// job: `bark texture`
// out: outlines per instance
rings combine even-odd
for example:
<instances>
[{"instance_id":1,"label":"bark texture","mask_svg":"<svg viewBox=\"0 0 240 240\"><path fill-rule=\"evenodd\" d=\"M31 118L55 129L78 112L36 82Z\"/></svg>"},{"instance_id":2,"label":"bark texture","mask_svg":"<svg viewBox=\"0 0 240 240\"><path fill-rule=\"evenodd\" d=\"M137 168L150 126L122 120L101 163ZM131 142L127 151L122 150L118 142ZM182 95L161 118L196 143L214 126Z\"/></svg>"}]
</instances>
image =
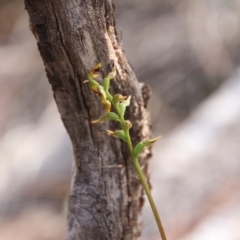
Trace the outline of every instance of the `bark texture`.
<instances>
[{"instance_id":1,"label":"bark texture","mask_svg":"<svg viewBox=\"0 0 240 240\"><path fill-rule=\"evenodd\" d=\"M67 240L95 240L114 239L133 240L139 238L141 230L140 216L143 203L143 191L132 165L127 146L119 140L106 135L106 129L118 129L117 125L110 122L91 126L90 121L99 118L103 112L102 107L95 95L90 90L88 84L83 83L89 70L99 62L104 64L103 72L104 76L111 71L114 64L117 69L117 76L111 83L111 93L120 93L124 95L132 95L131 105L125 115L133 124L131 131L134 145L141 140L149 137L149 120L146 105L149 95L147 87L138 83L134 74L119 46L115 26L114 5L113 0L25 0L25 5L30 17L30 27L37 40L37 44L45 66L47 76L52 87L55 100L63 122L71 138L75 160L72 179L71 192L69 199L68 229ZM147 160L151 153L147 149L142 156L141 163L146 172Z\"/></svg>"}]
</instances>

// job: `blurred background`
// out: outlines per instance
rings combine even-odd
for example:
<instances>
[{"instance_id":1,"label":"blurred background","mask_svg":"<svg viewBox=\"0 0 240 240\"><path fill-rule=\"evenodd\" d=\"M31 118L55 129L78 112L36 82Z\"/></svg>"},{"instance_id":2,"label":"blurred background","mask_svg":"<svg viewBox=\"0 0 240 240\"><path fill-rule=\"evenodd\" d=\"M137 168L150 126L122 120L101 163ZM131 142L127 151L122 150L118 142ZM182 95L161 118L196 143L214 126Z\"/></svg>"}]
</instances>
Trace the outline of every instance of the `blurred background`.
<instances>
[{"instance_id":1,"label":"blurred background","mask_svg":"<svg viewBox=\"0 0 240 240\"><path fill-rule=\"evenodd\" d=\"M240 0L231 0L116 0L116 9L117 25L123 48L140 81L150 85L153 92L149 105L152 117L153 136L162 135L162 140L155 145L153 157L150 162L150 170L153 192L169 240L240 240L240 234L240 67ZM7 240L36 240L57 240L65 238L66 228L66 200L69 189L71 168L73 157L70 143L53 100L51 89L45 75L44 68L37 49L36 42L29 29L28 17L21 0L0 0L0 187L0 240ZM144 207L142 240L159 240L157 228L147 202Z\"/></svg>"}]
</instances>

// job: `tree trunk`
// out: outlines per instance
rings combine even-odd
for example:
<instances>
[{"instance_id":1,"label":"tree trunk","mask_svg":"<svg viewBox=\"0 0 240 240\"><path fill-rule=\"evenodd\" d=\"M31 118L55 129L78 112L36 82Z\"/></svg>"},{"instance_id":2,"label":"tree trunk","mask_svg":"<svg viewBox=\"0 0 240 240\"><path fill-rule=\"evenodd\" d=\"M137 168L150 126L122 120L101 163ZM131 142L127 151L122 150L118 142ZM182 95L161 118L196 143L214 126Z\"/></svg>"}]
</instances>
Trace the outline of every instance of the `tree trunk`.
<instances>
[{"instance_id":1,"label":"tree trunk","mask_svg":"<svg viewBox=\"0 0 240 240\"><path fill-rule=\"evenodd\" d=\"M131 104L125 117L133 123L131 133L134 145L141 140L149 137L149 120L146 105L149 94L145 85L141 88L118 43L115 25L114 4L112 0L25 0L25 5L30 17L30 27L37 40L37 44L45 66L47 76L52 87L55 100L63 122L71 139L74 153L75 163L73 169L71 192L69 199L68 228L67 240L96 240L113 239L134 240L139 238L141 230L140 216L143 203L143 191L132 164L126 144L117 139L110 137L106 134L106 129L118 129L117 125L110 122L96 125L91 125L90 121L99 118L103 112L102 106L97 98L90 90L88 84L83 84L89 70L99 62L103 63L103 74L105 75L112 70L114 64L117 70L117 76L111 83L110 93L119 93L132 96ZM140 161L146 173L147 160L151 154L148 148L142 156Z\"/></svg>"}]
</instances>

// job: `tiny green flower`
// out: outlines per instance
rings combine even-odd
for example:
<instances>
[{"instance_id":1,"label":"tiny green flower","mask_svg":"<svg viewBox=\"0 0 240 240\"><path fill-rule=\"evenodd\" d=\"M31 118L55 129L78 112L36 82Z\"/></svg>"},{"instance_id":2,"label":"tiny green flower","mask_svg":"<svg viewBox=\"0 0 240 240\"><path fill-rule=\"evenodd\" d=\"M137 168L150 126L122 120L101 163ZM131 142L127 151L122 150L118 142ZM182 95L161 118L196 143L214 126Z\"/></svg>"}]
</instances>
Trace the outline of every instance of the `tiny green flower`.
<instances>
[{"instance_id":1,"label":"tiny green flower","mask_svg":"<svg viewBox=\"0 0 240 240\"><path fill-rule=\"evenodd\" d=\"M112 136L116 138L119 138L125 142L127 142L127 139L125 134L123 130L114 130L116 131L107 130L108 135Z\"/></svg>"},{"instance_id":2,"label":"tiny green flower","mask_svg":"<svg viewBox=\"0 0 240 240\"><path fill-rule=\"evenodd\" d=\"M128 120L127 119L124 123L125 127L128 129L130 129L132 127L132 123Z\"/></svg>"},{"instance_id":3,"label":"tiny green flower","mask_svg":"<svg viewBox=\"0 0 240 240\"><path fill-rule=\"evenodd\" d=\"M89 76L94 79L98 78L100 75L100 70L102 67L102 63L101 62L99 63L94 67L90 70L88 76Z\"/></svg>"},{"instance_id":4,"label":"tiny green flower","mask_svg":"<svg viewBox=\"0 0 240 240\"><path fill-rule=\"evenodd\" d=\"M131 96L128 96L127 99L120 102L118 104L121 116L123 117L125 113L126 109L126 107L130 105Z\"/></svg>"},{"instance_id":5,"label":"tiny green flower","mask_svg":"<svg viewBox=\"0 0 240 240\"><path fill-rule=\"evenodd\" d=\"M120 121L119 117L116 113L112 112L110 112L104 115L98 119L90 122L93 124L100 123L102 123L108 120Z\"/></svg>"},{"instance_id":6,"label":"tiny green flower","mask_svg":"<svg viewBox=\"0 0 240 240\"><path fill-rule=\"evenodd\" d=\"M143 144L146 146L151 146L162 137L160 136L157 137L152 139L151 139L143 141Z\"/></svg>"}]
</instances>

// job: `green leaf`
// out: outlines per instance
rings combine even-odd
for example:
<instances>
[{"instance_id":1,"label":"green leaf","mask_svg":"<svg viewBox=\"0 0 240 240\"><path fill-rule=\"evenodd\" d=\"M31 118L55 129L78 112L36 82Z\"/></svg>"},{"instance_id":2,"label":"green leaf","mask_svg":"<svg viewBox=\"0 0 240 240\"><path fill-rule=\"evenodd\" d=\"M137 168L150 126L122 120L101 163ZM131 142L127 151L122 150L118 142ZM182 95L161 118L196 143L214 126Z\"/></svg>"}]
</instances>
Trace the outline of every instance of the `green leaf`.
<instances>
[{"instance_id":1,"label":"green leaf","mask_svg":"<svg viewBox=\"0 0 240 240\"><path fill-rule=\"evenodd\" d=\"M135 147L133 151L133 155L136 157L138 157L143 151L145 147L146 146L142 143L144 142L139 142Z\"/></svg>"},{"instance_id":2,"label":"green leaf","mask_svg":"<svg viewBox=\"0 0 240 240\"><path fill-rule=\"evenodd\" d=\"M106 92L109 90L110 80L114 78L116 75L116 71L115 67L112 71L112 72L109 73L103 80L103 86Z\"/></svg>"},{"instance_id":3,"label":"green leaf","mask_svg":"<svg viewBox=\"0 0 240 240\"><path fill-rule=\"evenodd\" d=\"M110 79L106 77L106 78L103 79L103 87L105 91L108 91L109 89L110 83Z\"/></svg>"},{"instance_id":4,"label":"green leaf","mask_svg":"<svg viewBox=\"0 0 240 240\"><path fill-rule=\"evenodd\" d=\"M120 103L119 104L119 110L122 117L124 116L126 110L126 106Z\"/></svg>"}]
</instances>

